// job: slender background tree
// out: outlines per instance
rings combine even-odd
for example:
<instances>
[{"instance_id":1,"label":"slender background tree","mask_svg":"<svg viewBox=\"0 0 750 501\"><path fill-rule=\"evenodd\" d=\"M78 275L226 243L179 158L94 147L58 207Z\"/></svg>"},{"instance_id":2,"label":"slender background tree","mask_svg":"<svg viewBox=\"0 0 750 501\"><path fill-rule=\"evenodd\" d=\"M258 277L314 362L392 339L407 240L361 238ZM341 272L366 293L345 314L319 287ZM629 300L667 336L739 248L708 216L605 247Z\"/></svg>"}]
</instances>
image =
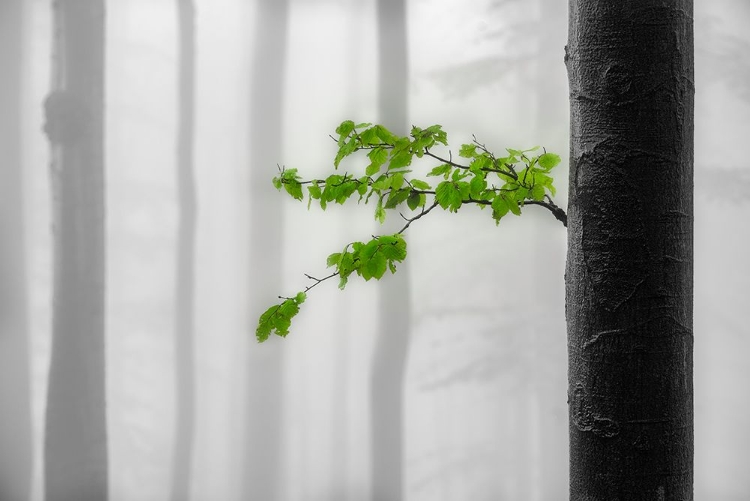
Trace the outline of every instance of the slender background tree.
<instances>
[{"instance_id":1,"label":"slender background tree","mask_svg":"<svg viewBox=\"0 0 750 501\"><path fill-rule=\"evenodd\" d=\"M190 492L195 422L195 360L194 294L195 282L194 271L197 206L193 162L195 59L195 9L192 0L178 0L179 61L178 100L177 177L179 212L180 216L177 243L175 302L175 378L177 390L175 441L173 462L172 501L186 501L190 499Z\"/></svg>"},{"instance_id":2,"label":"slender background tree","mask_svg":"<svg viewBox=\"0 0 750 501\"><path fill-rule=\"evenodd\" d=\"M21 124L22 118L23 87L25 71L24 31L27 26L23 0L5 1L0 8L0 68L4 68L4 75L0 80L0 189L0 406L3 410L3 423L0 427L0 499L29 499L32 470L32 438L30 370L25 230L25 187L23 171Z\"/></svg>"},{"instance_id":3,"label":"slender background tree","mask_svg":"<svg viewBox=\"0 0 750 501\"><path fill-rule=\"evenodd\" d=\"M407 269L399 274L389 277L384 282L379 292L378 313L379 332L375 344L371 379L372 475L373 501L400 501L403 496L404 443L403 402L404 379L411 320L409 277ZM408 64L407 13L405 0L378 0L376 5L378 48L378 116L381 123L397 134L408 134ZM393 222L387 223L393 231L397 231Z\"/></svg>"},{"instance_id":4,"label":"slender background tree","mask_svg":"<svg viewBox=\"0 0 750 501\"><path fill-rule=\"evenodd\" d=\"M254 313L259 313L281 279L282 220L280 199L268 187L268 165L275 165L281 153L284 78L286 59L288 10L288 0L260 0L256 5L251 66L250 111L250 233L249 322L255 321ZM277 342L261 347L251 341L248 352L247 400L246 415L245 468L242 474L242 499L278 499L279 487L282 441L281 419L282 415L283 368L282 345Z\"/></svg>"},{"instance_id":5,"label":"slender background tree","mask_svg":"<svg viewBox=\"0 0 750 501\"><path fill-rule=\"evenodd\" d=\"M570 81L571 139L566 296L569 345L570 499L693 500L693 333L692 316L693 286L693 0L655 0L647 2L602 2L595 0L570 1L569 38L566 58Z\"/></svg>"},{"instance_id":6,"label":"slender background tree","mask_svg":"<svg viewBox=\"0 0 750 501\"><path fill-rule=\"evenodd\" d=\"M45 130L50 142L54 246L53 335L47 400L44 475L46 501L105 501L108 496L107 424L105 398L105 217L104 170L104 87L105 13L103 0L55 0L53 4L53 28L52 89L45 101Z\"/></svg>"}]
</instances>

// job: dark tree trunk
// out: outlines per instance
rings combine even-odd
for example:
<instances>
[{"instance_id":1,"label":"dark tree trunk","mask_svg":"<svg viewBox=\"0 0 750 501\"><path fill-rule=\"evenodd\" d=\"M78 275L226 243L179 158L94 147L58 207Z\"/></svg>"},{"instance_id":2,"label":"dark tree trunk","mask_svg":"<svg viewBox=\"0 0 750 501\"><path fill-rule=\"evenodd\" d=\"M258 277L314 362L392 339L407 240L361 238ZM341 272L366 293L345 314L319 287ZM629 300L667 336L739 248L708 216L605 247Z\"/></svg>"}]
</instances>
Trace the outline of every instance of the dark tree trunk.
<instances>
[{"instance_id":1,"label":"dark tree trunk","mask_svg":"<svg viewBox=\"0 0 750 501\"><path fill-rule=\"evenodd\" d=\"M373 501L400 501L403 496L403 384L411 321L409 276L405 269L398 274L386 277L379 290L378 322L379 330L375 344L371 381L372 473ZM378 103L379 121L397 134L409 133L408 114L408 48L405 0L378 0L377 5L379 75L378 86ZM397 231L393 218L386 226L384 232Z\"/></svg>"},{"instance_id":2,"label":"dark tree trunk","mask_svg":"<svg viewBox=\"0 0 750 501\"><path fill-rule=\"evenodd\" d=\"M288 9L288 0L259 0L257 4L255 27L250 96L250 255L251 271L249 285L250 318L255 319L261 314L263 305L274 299L271 293L281 281L282 220L280 199L275 191L268 189L269 176L281 155L284 76L286 60ZM267 500L280 499L279 482L281 467L281 430L283 378L283 363L280 339L275 337L262 345L251 344L248 351L247 404L246 416L245 467L243 473L243 500Z\"/></svg>"},{"instance_id":3,"label":"dark tree trunk","mask_svg":"<svg viewBox=\"0 0 750 501\"><path fill-rule=\"evenodd\" d=\"M196 216L197 211L193 165L195 35L194 16L194 6L192 0L178 0L179 48L179 75L177 159L177 177L179 210L180 216L178 232L175 301L175 343L176 421L172 484L172 501L185 501L190 499L190 485L193 451L195 412L194 335L193 307L194 297L194 267Z\"/></svg>"},{"instance_id":4,"label":"dark tree trunk","mask_svg":"<svg viewBox=\"0 0 750 501\"><path fill-rule=\"evenodd\" d=\"M569 73L571 110L571 160L568 222L569 236L566 297L569 345L570 500L693 500L693 383L692 379L693 219L693 0L661 0L612 2L596 0L572 0L570 4L569 39L566 59Z\"/></svg>"},{"instance_id":5,"label":"dark tree trunk","mask_svg":"<svg viewBox=\"0 0 750 501\"><path fill-rule=\"evenodd\" d=\"M54 45L51 93L45 101L46 122L45 129L50 141L54 240L53 333L46 418L45 463L45 492L47 501L104 501L108 497L105 389L105 281L104 112L104 2L100 0L58 0L53 2L54 20Z\"/></svg>"},{"instance_id":6,"label":"dark tree trunk","mask_svg":"<svg viewBox=\"0 0 750 501\"><path fill-rule=\"evenodd\" d=\"M25 500L29 498L32 472L32 441L29 350L24 222L24 194L21 129L22 84L24 69L23 41L25 25L23 0L5 1L0 9L0 65L4 75L0 81L0 194L0 406L3 410L3 421L0 427L0 499Z\"/></svg>"}]
</instances>

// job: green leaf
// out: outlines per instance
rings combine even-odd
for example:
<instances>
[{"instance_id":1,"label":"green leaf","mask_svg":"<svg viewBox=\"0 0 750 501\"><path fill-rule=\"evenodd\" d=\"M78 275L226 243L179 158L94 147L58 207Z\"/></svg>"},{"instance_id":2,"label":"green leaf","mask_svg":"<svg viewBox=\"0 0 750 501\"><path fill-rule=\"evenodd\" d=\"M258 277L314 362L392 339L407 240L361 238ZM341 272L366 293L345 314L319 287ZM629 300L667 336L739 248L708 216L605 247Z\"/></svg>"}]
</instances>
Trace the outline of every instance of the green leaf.
<instances>
[{"instance_id":1,"label":"green leaf","mask_svg":"<svg viewBox=\"0 0 750 501\"><path fill-rule=\"evenodd\" d=\"M451 212L456 212L461 207L463 199L462 192L463 188L468 196L469 187L468 183L464 182L458 183L451 181L444 181L439 184L436 189L436 199L438 203L442 208Z\"/></svg>"},{"instance_id":2,"label":"green leaf","mask_svg":"<svg viewBox=\"0 0 750 501\"><path fill-rule=\"evenodd\" d=\"M493 200L491 205L493 213L492 216L495 220L497 224L499 224L499 220L509 212L509 205L507 201L503 195L497 195Z\"/></svg>"},{"instance_id":3,"label":"green leaf","mask_svg":"<svg viewBox=\"0 0 750 501\"><path fill-rule=\"evenodd\" d=\"M509 197L505 197L505 199L509 208L512 213L518 216L521 214L521 213L517 200L511 196L507 196Z\"/></svg>"},{"instance_id":4,"label":"green leaf","mask_svg":"<svg viewBox=\"0 0 750 501\"><path fill-rule=\"evenodd\" d=\"M348 275L345 276L344 274L340 275L340 279L339 281L338 288L343 291L348 281Z\"/></svg>"},{"instance_id":5,"label":"green leaf","mask_svg":"<svg viewBox=\"0 0 750 501\"><path fill-rule=\"evenodd\" d=\"M372 127L365 130L361 132L359 136L363 146L369 146L382 143L377 132L376 127Z\"/></svg>"},{"instance_id":6,"label":"green leaf","mask_svg":"<svg viewBox=\"0 0 750 501\"><path fill-rule=\"evenodd\" d=\"M474 158L477 154L476 149L476 145L472 144L462 144L459 151L459 156L466 158Z\"/></svg>"},{"instance_id":7,"label":"green leaf","mask_svg":"<svg viewBox=\"0 0 750 501\"><path fill-rule=\"evenodd\" d=\"M403 202L410 196L411 190L408 188L404 188L400 190L396 190L392 189L387 200L385 204L385 209L391 209L396 207Z\"/></svg>"},{"instance_id":8,"label":"green leaf","mask_svg":"<svg viewBox=\"0 0 750 501\"><path fill-rule=\"evenodd\" d=\"M335 157L334 162L334 167L337 169L342 159L352 154L357 150L359 145L356 137L349 139L349 141L344 143L343 146L340 142L340 147Z\"/></svg>"},{"instance_id":9,"label":"green leaf","mask_svg":"<svg viewBox=\"0 0 750 501\"><path fill-rule=\"evenodd\" d=\"M388 166L388 170L404 167L410 165L412 160L413 153L408 150L404 150L393 154L390 159Z\"/></svg>"},{"instance_id":10,"label":"green leaf","mask_svg":"<svg viewBox=\"0 0 750 501\"><path fill-rule=\"evenodd\" d=\"M319 185L317 181L314 181L313 183L308 186L308 192L310 197L314 199L319 199L321 196L321 190Z\"/></svg>"},{"instance_id":11,"label":"green leaf","mask_svg":"<svg viewBox=\"0 0 750 501\"><path fill-rule=\"evenodd\" d=\"M470 172L466 170L460 169L455 169L452 173L450 178L454 181L458 181L467 177L470 175Z\"/></svg>"},{"instance_id":12,"label":"green leaf","mask_svg":"<svg viewBox=\"0 0 750 501\"><path fill-rule=\"evenodd\" d=\"M479 199L483 190L487 187L487 183L483 175L475 175L470 182L470 193L472 198Z\"/></svg>"},{"instance_id":13,"label":"green leaf","mask_svg":"<svg viewBox=\"0 0 750 501\"><path fill-rule=\"evenodd\" d=\"M382 197L379 197L375 212L375 218L380 224L384 223L386 216L385 210L384 210L382 201Z\"/></svg>"},{"instance_id":14,"label":"green leaf","mask_svg":"<svg viewBox=\"0 0 750 501\"><path fill-rule=\"evenodd\" d=\"M332 174L326 178L324 187L321 193L320 201L321 207L325 210L327 202L336 201L339 197L341 193L341 186L344 182L345 177L337 174Z\"/></svg>"},{"instance_id":15,"label":"green leaf","mask_svg":"<svg viewBox=\"0 0 750 501\"><path fill-rule=\"evenodd\" d=\"M340 185L335 193L335 201L340 204L342 204L357 190L358 182L353 179L349 179Z\"/></svg>"},{"instance_id":16,"label":"green leaf","mask_svg":"<svg viewBox=\"0 0 750 501\"><path fill-rule=\"evenodd\" d=\"M519 188L512 193L512 198L514 198L519 205L522 205L525 199L529 197L529 192L530 192L529 188L523 186L519 186Z\"/></svg>"},{"instance_id":17,"label":"green leaf","mask_svg":"<svg viewBox=\"0 0 750 501\"><path fill-rule=\"evenodd\" d=\"M421 190L431 190L431 185L424 181L417 179L413 179L411 180L410 181L411 185L416 189Z\"/></svg>"},{"instance_id":18,"label":"green leaf","mask_svg":"<svg viewBox=\"0 0 750 501\"><path fill-rule=\"evenodd\" d=\"M374 190L382 191L386 190L390 188L393 178L385 174L379 176L377 180L373 183L372 188Z\"/></svg>"},{"instance_id":19,"label":"green leaf","mask_svg":"<svg viewBox=\"0 0 750 501\"><path fill-rule=\"evenodd\" d=\"M355 126L354 122L350 120L345 120L336 128L335 132L340 135L339 142L339 146L343 145L345 137L348 137L350 133L354 130Z\"/></svg>"},{"instance_id":20,"label":"green leaf","mask_svg":"<svg viewBox=\"0 0 750 501\"><path fill-rule=\"evenodd\" d=\"M298 181L294 180L289 180L284 183L284 187L287 192L295 199L299 200L303 200L304 196L302 190L302 185Z\"/></svg>"},{"instance_id":21,"label":"green leaf","mask_svg":"<svg viewBox=\"0 0 750 501\"><path fill-rule=\"evenodd\" d=\"M341 259L341 253L334 253L329 255L326 261L327 267L338 266Z\"/></svg>"},{"instance_id":22,"label":"green leaf","mask_svg":"<svg viewBox=\"0 0 750 501\"><path fill-rule=\"evenodd\" d=\"M391 181L390 185L391 189L396 190L400 189L403 185L404 180L404 176L403 173L399 172L394 174L391 177Z\"/></svg>"},{"instance_id":23,"label":"green leaf","mask_svg":"<svg viewBox=\"0 0 750 501\"><path fill-rule=\"evenodd\" d=\"M542 201L544 198L545 193L544 186L540 184L535 184L532 188L530 192L530 195L533 200L538 201Z\"/></svg>"},{"instance_id":24,"label":"green leaf","mask_svg":"<svg viewBox=\"0 0 750 501\"><path fill-rule=\"evenodd\" d=\"M439 184L436 189L436 200L443 209L447 209L450 205L452 191L456 189L455 188L452 182L444 181Z\"/></svg>"},{"instance_id":25,"label":"green leaf","mask_svg":"<svg viewBox=\"0 0 750 501\"><path fill-rule=\"evenodd\" d=\"M349 246L347 245L342 253L339 261L337 270L341 277L339 288L343 289L347 281L348 276L356 270L355 261L355 257L354 253L346 251Z\"/></svg>"},{"instance_id":26,"label":"green leaf","mask_svg":"<svg viewBox=\"0 0 750 501\"><path fill-rule=\"evenodd\" d=\"M380 146L378 146L370 151L367 155L371 162L366 169L366 175L371 176L377 173L380 169L383 164L387 161L388 155L388 150Z\"/></svg>"},{"instance_id":27,"label":"green leaf","mask_svg":"<svg viewBox=\"0 0 750 501\"><path fill-rule=\"evenodd\" d=\"M407 199L407 205L411 210L415 210L416 208L420 206L420 202L423 196L417 192L411 191Z\"/></svg>"},{"instance_id":28,"label":"green leaf","mask_svg":"<svg viewBox=\"0 0 750 501\"><path fill-rule=\"evenodd\" d=\"M487 169L493 166L492 163L492 159L486 154L482 154L473 159L469 166L469 171L475 174L481 173L483 169Z\"/></svg>"},{"instance_id":29,"label":"green leaf","mask_svg":"<svg viewBox=\"0 0 750 501\"><path fill-rule=\"evenodd\" d=\"M383 143L391 145L396 141L396 136L383 126L381 125L377 125L373 128L380 139Z\"/></svg>"},{"instance_id":30,"label":"green leaf","mask_svg":"<svg viewBox=\"0 0 750 501\"><path fill-rule=\"evenodd\" d=\"M396 261L400 262L404 260L407 254L406 245L406 241L399 235L395 235L393 236L384 236L379 238L380 248L380 252L390 261Z\"/></svg>"},{"instance_id":31,"label":"green leaf","mask_svg":"<svg viewBox=\"0 0 750 501\"><path fill-rule=\"evenodd\" d=\"M367 275L378 280L383 276L387 268L387 260L385 256L380 252L376 252L365 264L367 272ZM364 278L367 280L369 278Z\"/></svg>"},{"instance_id":32,"label":"green leaf","mask_svg":"<svg viewBox=\"0 0 750 501\"><path fill-rule=\"evenodd\" d=\"M433 168L427 175L428 176L435 176L446 175L451 170L451 166L448 164L443 164L441 165Z\"/></svg>"},{"instance_id":33,"label":"green leaf","mask_svg":"<svg viewBox=\"0 0 750 501\"><path fill-rule=\"evenodd\" d=\"M556 189L552 183L553 183L553 179L549 177L549 181L544 183L544 185L550 192L553 197L556 193Z\"/></svg>"},{"instance_id":34,"label":"green leaf","mask_svg":"<svg viewBox=\"0 0 750 501\"><path fill-rule=\"evenodd\" d=\"M436 125L429 126L426 130L432 133L435 141L447 146L447 133L442 130L442 126L438 124L434 124Z\"/></svg>"},{"instance_id":35,"label":"green leaf","mask_svg":"<svg viewBox=\"0 0 750 501\"><path fill-rule=\"evenodd\" d=\"M361 247L357 255L360 265L357 269L357 273L368 282L372 277L369 262L377 252L378 248L378 243L376 239L372 239L365 245Z\"/></svg>"}]
</instances>

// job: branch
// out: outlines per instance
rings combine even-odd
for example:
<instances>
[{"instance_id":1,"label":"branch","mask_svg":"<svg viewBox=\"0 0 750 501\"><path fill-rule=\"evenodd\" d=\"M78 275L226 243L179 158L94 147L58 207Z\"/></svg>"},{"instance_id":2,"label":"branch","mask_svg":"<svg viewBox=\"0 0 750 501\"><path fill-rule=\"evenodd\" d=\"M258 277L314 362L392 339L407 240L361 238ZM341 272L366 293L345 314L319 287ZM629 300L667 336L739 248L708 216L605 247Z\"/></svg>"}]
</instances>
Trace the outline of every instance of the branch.
<instances>
[{"instance_id":1,"label":"branch","mask_svg":"<svg viewBox=\"0 0 750 501\"><path fill-rule=\"evenodd\" d=\"M507 167L507 171L502 170L500 167L496 167L496 169L482 169L488 172L502 173L508 175L514 179L514 180L518 181L518 176L512 164L502 164ZM475 135L472 135L472 142L482 151L488 155L491 159L494 165L498 165L497 159L494 155L494 153L489 150L484 143L480 143L477 139Z\"/></svg>"},{"instance_id":2,"label":"branch","mask_svg":"<svg viewBox=\"0 0 750 501\"><path fill-rule=\"evenodd\" d=\"M564 210L552 202L552 200L548 198L548 202L525 199L523 203L525 205L536 205L544 207L551 211L554 217L560 221L567 228L567 216ZM462 200L462 203L473 203L479 205L491 205L492 202L487 200L479 200L470 198L466 200Z\"/></svg>"},{"instance_id":3,"label":"branch","mask_svg":"<svg viewBox=\"0 0 750 501\"><path fill-rule=\"evenodd\" d=\"M406 218L401 212L400 214L403 219L407 221L406 225L402 229L397 232L397 234L401 234L409 227L411 223L419 219L424 216L438 206L438 202L434 201L430 207L426 209L423 208L420 214L412 218Z\"/></svg>"},{"instance_id":4,"label":"branch","mask_svg":"<svg viewBox=\"0 0 750 501\"><path fill-rule=\"evenodd\" d=\"M410 218L399 212L405 223L397 233L375 236L368 242L351 242L342 251L329 255L326 261L328 267L335 267L335 271L321 278L305 274L310 283L294 297L279 296L284 302L265 311L260 317L256 335L261 342L274 332L282 337L288 334L291 318L296 315L308 292L319 284L337 276L341 277L339 286L342 290L353 272L366 280L381 279L387 271L396 272L396 263L403 262L407 255L406 240L401 236L412 224L439 206L450 212L457 212L464 203L495 206L491 217L497 222L509 212L520 215L519 208L526 204L543 206L567 228L567 215L544 191L554 192L553 181L547 172L561 161L559 156L545 152L542 156L527 156L524 151L507 149L510 156L498 158L473 135L473 145L462 145L458 155L471 161L468 166L453 161L452 151L448 150L448 158L434 153L429 149L439 143L447 146L447 136L438 124L424 129L412 126L411 139L393 134L381 125L359 124L346 120L336 130L340 137L330 136L339 146L333 165L337 170L343 159L361 150L370 150L367 156L372 161L360 178L347 173L333 174L324 179L302 180L296 170L277 166L281 175L273 178L273 185L301 202L305 197L302 186L307 185L308 209L313 200L318 201L324 211L328 203L342 204L358 194L360 201L368 202L371 196L376 195L375 219L382 222L388 209L397 209L406 203L413 212L420 206L422 211ZM425 155L441 163L430 171L427 176L444 176L435 189L432 184L422 179L410 179L405 177L415 156L419 158ZM487 175L495 173L503 183L502 187L488 186ZM525 164L522 177L513 164ZM534 169L538 161L542 164L538 178ZM434 197L430 205L426 206L428 196Z\"/></svg>"},{"instance_id":5,"label":"branch","mask_svg":"<svg viewBox=\"0 0 750 501\"><path fill-rule=\"evenodd\" d=\"M466 170L470 167L459 164L452 161L452 155L449 150L450 159L445 159L439 156L434 154L427 149L429 148L424 148L424 154L433 158L445 164L458 168Z\"/></svg>"},{"instance_id":6,"label":"branch","mask_svg":"<svg viewBox=\"0 0 750 501\"><path fill-rule=\"evenodd\" d=\"M546 208L552 212L553 216L563 224L567 229L567 216L565 211L554 203L549 197L547 197L548 201L547 202L541 201L529 200L525 200L524 203L526 205L538 205Z\"/></svg>"},{"instance_id":7,"label":"branch","mask_svg":"<svg viewBox=\"0 0 750 501\"><path fill-rule=\"evenodd\" d=\"M307 293L310 290L322 282L323 282L340 274L337 271L321 279L317 278L305 273L305 276L309 279L315 282L311 285L307 286L303 292ZM280 296L278 298L285 299L291 299Z\"/></svg>"}]
</instances>

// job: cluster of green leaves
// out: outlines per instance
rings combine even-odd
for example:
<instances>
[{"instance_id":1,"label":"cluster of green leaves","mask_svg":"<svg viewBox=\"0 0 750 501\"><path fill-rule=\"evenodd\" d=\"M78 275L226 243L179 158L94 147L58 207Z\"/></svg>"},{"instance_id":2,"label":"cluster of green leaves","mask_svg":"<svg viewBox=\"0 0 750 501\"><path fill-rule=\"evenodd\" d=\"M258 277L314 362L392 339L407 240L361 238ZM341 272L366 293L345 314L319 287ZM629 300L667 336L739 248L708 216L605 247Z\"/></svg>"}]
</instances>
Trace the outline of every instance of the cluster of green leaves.
<instances>
[{"instance_id":1,"label":"cluster of green leaves","mask_svg":"<svg viewBox=\"0 0 750 501\"><path fill-rule=\"evenodd\" d=\"M273 182L276 189L283 189L296 200L304 201L306 187L308 198L308 209L315 200L324 211L330 203L342 204L354 197L367 203L374 197L375 219L384 223L387 210L401 210L404 203L413 212L411 217L403 216L406 224L397 234L375 237L367 243L357 242L347 244L342 252L329 255L327 265L336 271L321 280L307 275L314 283L305 289L304 294L319 283L335 276L340 276L339 287L343 289L350 275L355 272L365 280L380 279L387 269L395 273L395 264L406 258L406 243L401 236L411 223L437 207L456 213L464 204L474 204L482 208L489 207L496 224L509 213L519 216L524 205L538 205L546 208L565 225L566 214L551 200L556 191L549 171L560 162L560 156L535 147L527 150L506 149L507 155L498 157L476 140L461 145L458 154L466 163L455 162L449 151L447 158L433 151L448 145L447 135L438 124L424 129L414 126L409 136L397 136L381 125L359 124L346 120L336 129L338 150L333 163L336 170L346 157L365 150L369 162L363 174L334 173L323 179L303 180L296 169L283 168ZM301 301L284 297L282 303L267 310L262 316L256 333L259 341L265 340L272 331L281 336L287 335L291 318L298 312ZM427 157L438 163L421 179L414 176L410 168L415 158Z\"/></svg>"},{"instance_id":2,"label":"cluster of green leaves","mask_svg":"<svg viewBox=\"0 0 750 501\"><path fill-rule=\"evenodd\" d=\"M256 332L256 336L259 342L265 341L270 335L272 331L283 338L288 334L291 323L291 319L299 312L299 308L306 298L306 292L299 292L296 296L288 298L283 298L284 301L267 309L260 317L258 326Z\"/></svg>"},{"instance_id":3,"label":"cluster of green leaves","mask_svg":"<svg viewBox=\"0 0 750 501\"><path fill-rule=\"evenodd\" d=\"M348 281L348 277L355 272L367 281L373 278L380 280L388 268L392 274L396 272L395 262L402 262L407 256L406 242L400 234L376 236L366 244L362 242L354 242L345 246L342 252L329 255L327 259L327 267L335 267L335 273L340 277L339 288L343 290Z\"/></svg>"}]
</instances>

